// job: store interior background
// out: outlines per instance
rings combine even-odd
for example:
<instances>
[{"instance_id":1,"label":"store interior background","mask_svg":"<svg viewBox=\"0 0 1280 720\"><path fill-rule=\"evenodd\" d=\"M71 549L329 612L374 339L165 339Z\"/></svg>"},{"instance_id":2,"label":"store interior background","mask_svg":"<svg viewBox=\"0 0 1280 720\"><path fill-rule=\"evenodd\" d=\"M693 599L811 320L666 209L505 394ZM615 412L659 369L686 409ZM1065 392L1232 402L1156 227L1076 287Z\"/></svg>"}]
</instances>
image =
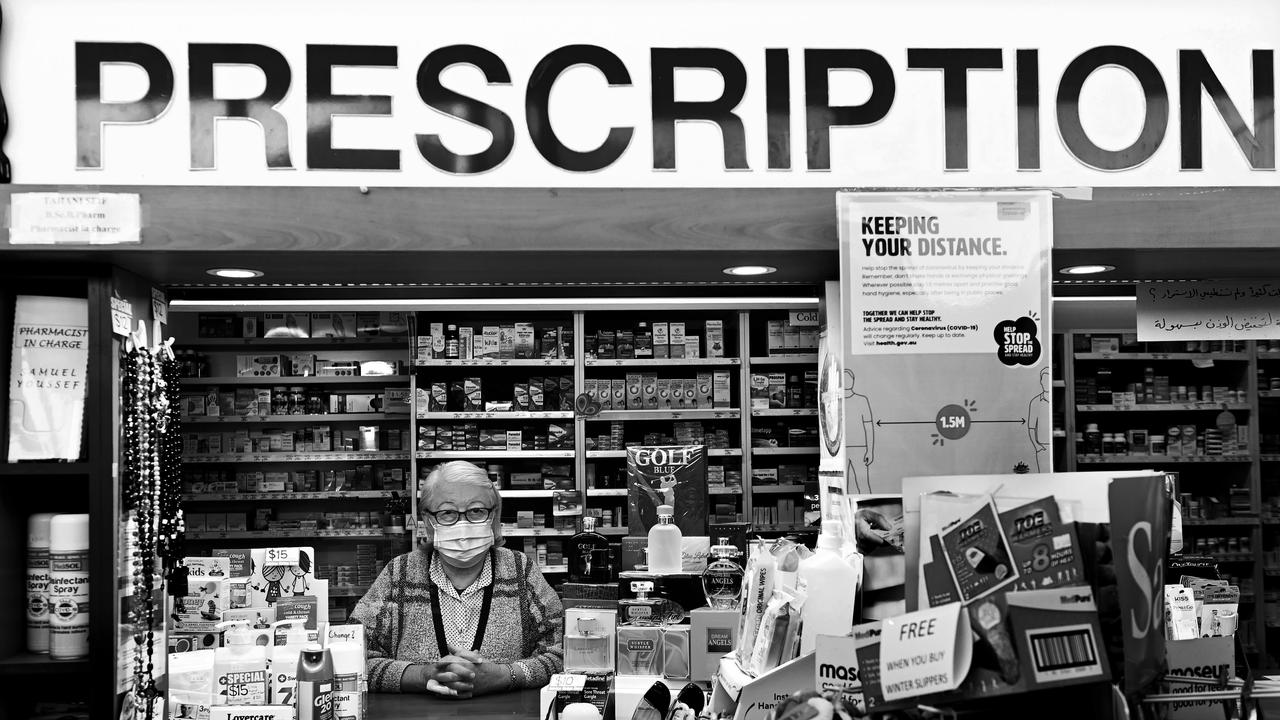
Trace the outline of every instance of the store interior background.
<instances>
[{"instance_id":1,"label":"store interior background","mask_svg":"<svg viewBox=\"0 0 1280 720\"><path fill-rule=\"evenodd\" d=\"M819 297L823 282L839 279L834 190L606 190L102 187L102 191L141 192L145 223L140 246L21 249L0 244L4 337L13 326L13 295L36 292L93 292L94 278L125 288L140 308L150 285L165 287L171 301L373 300L501 298L528 299L531 311L539 298L633 298L636 310L670 297ZM1275 190L1235 188L1124 188L1065 191L1054 199L1054 333L1133 330L1133 293L1137 281L1274 278L1280 255L1273 228L1280 225L1280 207ZM1233 575L1253 578L1258 625L1274 640L1254 663L1280 668L1280 630L1270 629L1268 594L1280 594L1280 539L1280 521L1251 523L1208 525L1187 532L1249 536L1256 558L1231 565ZM60 511L114 512L110 491L99 484L110 472L111 429L93 432L94 420L109 415L110 397L90 393L85 476L48 475L67 490ZM48 484L27 480L0 484L0 548L8 605L18 606L26 516L46 501ZM1280 490L1280 466L1255 457L1245 467L1216 464L1185 468L1193 483L1249 484L1257 512ZM24 624L20 613L0 622L0 675L57 687L68 680L60 670L36 669L22 659ZM1072 357L1069 345L1055 354L1055 416L1065 421L1054 449L1058 469L1073 468L1070 428L1065 423L1072 391L1064 373ZM1268 407L1255 390L1246 413L1257 449L1259 426L1280 428L1280 407ZM210 277L207 269L242 266L264 272L261 278L240 282ZM774 266L778 272L759 277L731 278L722 269L746 264ZM112 655L112 638L95 623L93 663ZM1062 275L1062 268L1095 264L1112 266L1107 273L1085 276ZM112 346L99 344L90 366L110 371ZM94 538L113 538L111 523L95 520ZM114 557L96 563L94 577L110 576ZM25 187L0 189L1 195L58 188ZM70 669L87 677L89 662ZM1245 377L1257 368L1258 359L1249 359Z\"/></svg>"}]
</instances>

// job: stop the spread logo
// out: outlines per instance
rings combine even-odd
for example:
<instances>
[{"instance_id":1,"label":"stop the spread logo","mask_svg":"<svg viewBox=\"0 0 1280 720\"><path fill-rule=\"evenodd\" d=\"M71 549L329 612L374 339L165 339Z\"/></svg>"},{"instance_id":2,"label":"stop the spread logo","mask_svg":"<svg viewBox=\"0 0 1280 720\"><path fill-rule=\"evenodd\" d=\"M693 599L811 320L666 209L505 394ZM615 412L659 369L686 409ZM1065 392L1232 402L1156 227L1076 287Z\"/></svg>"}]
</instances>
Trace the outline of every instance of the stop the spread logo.
<instances>
[{"instance_id":1,"label":"stop the spread logo","mask_svg":"<svg viewBox=\"0 0 1280 720\"><path fill-rule=\"evenodd\" d=\"M1041 354L1041 344L1037 336L1037 324L1034 317L1024 316L1014 320L1004 320L997 324L994 331L994 336L998 349L998 356L1001 362L1010 367L1020 365L1031 366L1036 364Z\"/></svg>"}]
</instances>

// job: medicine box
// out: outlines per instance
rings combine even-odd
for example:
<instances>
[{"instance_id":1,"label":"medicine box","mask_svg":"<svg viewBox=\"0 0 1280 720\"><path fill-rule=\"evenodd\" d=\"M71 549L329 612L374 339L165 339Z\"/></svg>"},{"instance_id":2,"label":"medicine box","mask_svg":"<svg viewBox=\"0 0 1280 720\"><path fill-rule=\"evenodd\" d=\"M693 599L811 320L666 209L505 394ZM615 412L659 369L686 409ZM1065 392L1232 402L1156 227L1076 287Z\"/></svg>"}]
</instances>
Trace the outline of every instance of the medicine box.
<instances>
[{"instance_id":1,"label":"medicine box","mask_svg":"<svg viewBox=\"0 0 1280 720\"><path fill-rule=\"evenodd\" d=\"M784 352L784 321L780 320L769 320L767 323L767 350L769 354L776 354Z\"/></svg>"},{"instance_id":2,"label":"medicine box","mask_svg":"<svg viewBox=\"0 0 1280 720\"><path fill-rule=\"evenodd\" d=\"M516 323L514 327L514 358L535 358L535 331L532 323Z\"/></svg>"},{"instance_id":3,"label":"medicine box","mask_svg":"<svg viewBox=\"0 0 1280 720\"><path fill-rule=\"evenodd\" d=\"M458 328L459 338L459 358L465 360L474 359L475 340L474 328L467 326L462 326Z\"/></svg>"},{"instance_id":4,"label":"medicine box","mask_svg":"<svg viewBox=\"0 0 1280 720\"><path fill-rule=\"evenodd\" d=\"M786 407L787 393L785 373L768 373L768 408L782 408Z\"/></svg>"},{"instance_id":5,"label":"medicine box","mask_svg":"<svg viewBox=\"0 0 1280 720\"><path fill-rule=\"evenodd\" d=\"M643 409L658 409L658 379L656 373L645 373L641 376Z\"/></svg>"},{"instance_id":6,"label":"medicine box","mask_svg":"<svg viewBox=\"0 0 1280 720\"><path fill-rule=\"evenodd\" d=\"M264 330L263 337L268 338L310 338L310 313L264 313Z\"/></svg>"},{"instance_id":7,"label":"medicine box","mask_svg":"<svg viewBox=\"0 0 1280 720\"><path fill-rule=\"evenodd\" d=\"M499 348L498 357L510 359L515 357L515 352L516 334L514 325L499 325Z\"/></svg>"},{"instance_id":8,"label":"medicine box","mask_svg":"<svg viewBox=\"0 0 1280 720\"><path fill-rule=\"evenodd\" d=\"M662 359L669 358L669 323L662 322L660 323L653 323L652 336L653 334L653 357L657 359Z\"/></svg>"},{"instance_id":9,"label":"medicine box","mask_svg":"<svg viewBox=\"0 0 1280 720\"><path fill-rule=\"evenodd\" d=\"M770 406L770 375L761 373L752 373L750 377L750 387L751 409L768 409Z\"/></svg>"},{"instance_id":10,"label":"medicine box","mask_svg":"<svg viewBox=\"0 0 1280 720\"><path fill-rule=\"evenodd\" d=\"M368 393L354 393L345 395L344 409L343 413L368 413L381 412L381 407L382 403L380 395Z\"/></svg>"},{"instance_id":11,"label":"medicine box","mask_svg":"<svg viewBox=\"0 0 1280 720\"><path fill-rule=\"evenodd\" d=\"M283 355L237 355L237 377L281 377L285 366Z\"/></svg>"},{"instance_id":12,"label":"medicine box","mask_svg":"<svg viewBox=\"0 0 1280 720\"><path fill-rule=\"evenodd\" d=\"M643 377L641 373L628 373L625 380L626 390L626 408L630 410L644 409L643 382Z\"/></svg>"},{"instance_id":13,"label":"medicine box","mask_svg":"<svg viewBox=\"0 0 1280 720\"><path fill-rule=\"evenodd\" d=\"M543 378L539 377L532 377L528 382L529 409L534 412L541 412L546 409L545 402L545 388Z\"/></svg>"},{"instance_id":14,"label":"medicine box","mask_svg":"<svg viewBox=\"0 0 1280 720\"><path fill-rule=\"evenodd\" d=\"M205 528L207 532L222 532L226 531L226 513L206 513L205 522Z\"/></svg>"},{"instance_id":15,"label":"medicine box","mask_svg":"<svg viewBox=\"0 0 1280 720\"><path fill-rule=\"evenodd\" d=\"M479 358L495 358L500 356L500 326L483 326L478 346L473 352L474 357Z\"/></svg>"},{"instance_id":16,"label":"medicine box","mask_svg":"<svg viewBox=\"0 0 1280 720\"><path fill-rule=\"evenodd\" d=\"M725 349L724 343L723 320L710 319L706 321L705 329L706 351L705 355L709 358L715 358L724 357Z\"/></svg>"},{"instance_id":17,"label":"medicine box","mask_svg":"<svg viewBox=\"0 0 1280 720\"><path fill-rule=\"evenodd\" d=\"M673 398L672 385L673 381L669 378L657 378L656 383L657 409L671 409L677 407L675 399Z\"/></svg>"},{"instance_id":18,"label":"medicine box","mask_svg":"<svg viewBox=\"0 0 1280 720\"><path fill-rule=\"evenodd\" d=\"M695 379L695 386L694 407L705 409L714 407L713 373L698 373Z\"/></svg>"},{"instance_id":19,"label":"medicine box","mask_svg":"<svg viewBox=\"0 0 1280 720\"><path fill-rule=\"evenodd\" d=\"M719 371L712 374L712 406L716 408L728 408L732 406L731 383L731 376L729 372Z\"/></svg>"},{"instance_id":20,"label":"medicine box","mask_svg":"<svg viewBox=\"0 0 1280 720\"><path fill-rule=\"evenodd\" d=\"M613 410L621 410L626 409L626 381L622 378L616 378L611 381L611 393L612 391L611 406Z\"/></svg>"},{"instance_id":21,"label":"medicine box","mask_svg":"<svg viewBox=\"0 0 1280 720\"><path fill-rule=\"evenodd\" d=\"M462 410L470 412L481 411L483 407L481 378L476 377L469 377L464 379L465 404Z\"/></svg>"},{"instance_id":22,"label":"medicine box","mask_svg":"<svg viewBox=\"0 0 1280 720\"><path fill-rule=\"evenodd\" d=\"M318 338L355 338L357 333L356 313L312 313L310 317L311 321L311 337Z\"/></svg>"},{"instance_id":23,"label":"medicine box","mask_svg":"<svg viewBox=\"0 0 1280 720\"><path fill-rule=\"evenodd\" d=\"M697 358L701 357L700 346L700 337L695 335L686 335L684 345L684 358Z\"/></svg>"}]
</instances>

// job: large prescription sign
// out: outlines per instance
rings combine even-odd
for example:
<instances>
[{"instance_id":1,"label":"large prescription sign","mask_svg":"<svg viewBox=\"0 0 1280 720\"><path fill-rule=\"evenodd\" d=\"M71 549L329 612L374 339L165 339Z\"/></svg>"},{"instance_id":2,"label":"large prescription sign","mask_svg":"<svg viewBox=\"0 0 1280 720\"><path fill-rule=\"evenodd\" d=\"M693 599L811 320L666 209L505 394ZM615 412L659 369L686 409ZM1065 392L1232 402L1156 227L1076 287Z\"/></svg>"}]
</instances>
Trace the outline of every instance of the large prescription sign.
<instances>
[{"instance_id":1,"label":"large prescription sign","mask_svg":"<svg viewBox=\"0 0 1280 720\"><path fill-rule=\"evenodd\" d=\"M93 0L11 0L5 3L5 38L0 47L0 82L12 121L6 144L16 183L89 184L565 187L946 187L1268 185L1275 183L1274 86L1280 3L1244 0L1225 6L1192 0L1168 0L1154 13L1146 0L1080 0L1065 13L1059 5L992 0L976 3L746 0L731 4L636 0L596 4L579 0L443 2L312 0L100 3Z\"/></svg>"},{"instance_id":2,"label":"large prescription sign","mask_svg":"<svg viewBox=\"0 0 1280 720\"><path fill-rule=\"evenodd\" d=\"M1049 306L1049 256L1052 234L1050 193L1030 192L840 193L838 199L841 265L841 328L844 353L841 381L847 483L850 494L898 493L904 476L1051 471L1052 444Z\"/></svg>"}]
</instances>

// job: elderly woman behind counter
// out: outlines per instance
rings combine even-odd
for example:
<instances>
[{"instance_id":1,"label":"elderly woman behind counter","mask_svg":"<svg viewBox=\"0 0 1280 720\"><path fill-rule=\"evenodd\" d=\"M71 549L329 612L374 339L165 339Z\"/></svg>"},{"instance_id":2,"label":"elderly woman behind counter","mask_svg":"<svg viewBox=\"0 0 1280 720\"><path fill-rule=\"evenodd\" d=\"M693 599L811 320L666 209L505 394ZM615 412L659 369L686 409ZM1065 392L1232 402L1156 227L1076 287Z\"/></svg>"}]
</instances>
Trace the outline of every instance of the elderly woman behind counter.
<instances>
[{"instance_id":1,"label":"elderly woman behind counter","mask_svg":"<svg viewBox=\"0 0 1280 720\"><path fill-rule=\"evenodd\" d=\"M471 463L456 460L437 467L424 481L419 507L426 522L426 542L421 548L392 559L354 610L350 620L365 625L368 645L367 673L372 690L387 692L429 692L463 697L545 685L562 667L563 605L529 557L501 547L501 497L484 471Z\"/></svg>"}]
</instances>

